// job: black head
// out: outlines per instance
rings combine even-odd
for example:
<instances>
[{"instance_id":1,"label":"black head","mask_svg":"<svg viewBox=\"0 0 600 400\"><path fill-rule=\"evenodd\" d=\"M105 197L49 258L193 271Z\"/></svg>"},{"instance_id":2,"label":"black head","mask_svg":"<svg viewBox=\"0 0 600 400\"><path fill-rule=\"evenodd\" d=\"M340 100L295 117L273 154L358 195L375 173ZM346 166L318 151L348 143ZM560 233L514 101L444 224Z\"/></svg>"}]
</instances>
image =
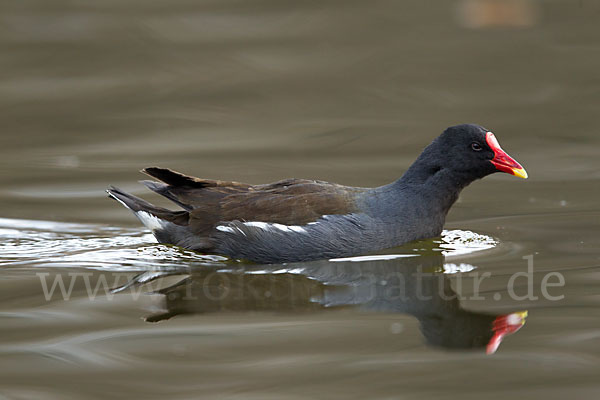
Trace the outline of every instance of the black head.
<instances>
[{"instance_id":1,"label":"black head","mask_svg":"<svg viewBox=\"0 0 600 400\"><path fill-rule=\"evenodd\" d=\"M506 172L524 178L528 176L520 164L503 151L491 131L481 126L473 124L463 124L448 128L426 148L419 158L423 162L430 168L437 168L449 170L469 181L481 178L495 172Z\"/></svg>"},{"instance_id":2,"label":"black head","mask_svg":"<svg viewBox=\"0 0 600 400\"><path fill-rule=\"evenodd\" d=\"M523 311L502 315L492 315L461 310L441 315L431 314L419 317L421 330L428 343L451 349L470 349L485 348L487 354L494 354L504 338L516 332L524 326L528 312Z\"/></svg>"}]
</instances>

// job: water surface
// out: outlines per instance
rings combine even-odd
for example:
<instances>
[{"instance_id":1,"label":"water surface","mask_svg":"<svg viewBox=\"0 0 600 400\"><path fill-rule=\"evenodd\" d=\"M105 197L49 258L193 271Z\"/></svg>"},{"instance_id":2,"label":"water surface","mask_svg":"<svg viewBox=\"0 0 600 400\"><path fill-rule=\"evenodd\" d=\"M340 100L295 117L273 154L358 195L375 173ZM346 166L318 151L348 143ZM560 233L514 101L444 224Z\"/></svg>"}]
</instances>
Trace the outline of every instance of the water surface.
<instances>
[{"instance_id":1,"label":"water surface","mask_svg":"<svg viewBox=\"0 0 600 400\"><path fill-rule=\"evenodd\" d=\"M0 136L0 397L59 399L123 397L244 399L365 398L597 398L600 348L600 169L598 124L600 52L599 7L594 1L511 1L507 12L485 13L492 0L375 2L177 1L104 1L4 2L0 7ZM386 257L267 266L249 264L158 245L129 212L105 196L104 189L111 183L160 205L172 206L138 184L140 168L157 165L208 178L264 183L289 177L322 179L357 186L379 186L398 178L425 145L448 125L473 121L493 130L504 148L527 168L528 181L493 175L467 188L449 214L445 236L385 252ZM500 315L528 309L527 324L504 340L494 355L486 355L475 332L478 315ZM385 289L420 268L429 275L423 282L459 296L456 303L437 297L424 302L393 298ZM532 259L533 273L513 281L517 299L509 293L511 277L526 272ZM452 323L431 328L432 317L447 315ZM542 288L542 282L559 282L559 275L565 284ZM48 293L59 277L67 294L58 286Z\"/></svg>"}]
</instances>

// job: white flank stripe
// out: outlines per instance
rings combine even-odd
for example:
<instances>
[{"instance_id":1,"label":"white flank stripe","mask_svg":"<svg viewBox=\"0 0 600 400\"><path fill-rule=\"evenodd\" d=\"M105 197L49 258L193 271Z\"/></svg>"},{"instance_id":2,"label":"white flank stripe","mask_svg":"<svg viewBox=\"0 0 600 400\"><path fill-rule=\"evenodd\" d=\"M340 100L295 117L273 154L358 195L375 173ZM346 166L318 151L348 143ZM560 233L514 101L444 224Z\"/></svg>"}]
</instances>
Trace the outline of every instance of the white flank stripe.
<instances>
[{"instance_id":1,"label":"white flank stripe","mask_svg":"<svg viewBox=\"0 0 600 400\"><path fill-rule=\"evenodd\" d=\"M270 229L270 224L263 222L245 222L244 225L253 227L257 227L261 229L266 230Z\"/></svg>"},{"instance_id":2,"label":"white flank stripe","mask_svg":"<svg viewBox=\"0 0 600 400\"><path fill-rule=\"evenodd\" d=\"M307 233L307 231L303 228L300 226L289 226L289 229L295 232L302 233Z\"/></svg>"},{"instance_id":3,"label":"white flank stripe","mask_svg":"<svg viewBox=\"0 0 600 400\"><path fill-rule=\"evenodd\" d=\"M244 225L251 227L256 227L265 230L277 229L285 232L308 233L303 227L294 225L292 226L276 223L269 223L257 221L253 221L249 222L245 222Z\"/></svg>"}]
</instances>

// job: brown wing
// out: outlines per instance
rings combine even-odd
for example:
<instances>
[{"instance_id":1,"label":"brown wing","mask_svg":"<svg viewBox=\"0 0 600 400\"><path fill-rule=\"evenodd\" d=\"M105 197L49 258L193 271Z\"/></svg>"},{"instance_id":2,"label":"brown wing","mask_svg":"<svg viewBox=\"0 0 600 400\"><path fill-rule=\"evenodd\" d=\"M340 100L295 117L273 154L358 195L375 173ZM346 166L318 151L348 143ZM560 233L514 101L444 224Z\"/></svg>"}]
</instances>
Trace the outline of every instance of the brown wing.
<instances>
[{"instance_id":1,"label":"brown wing","mask_svg":"<svg viewBox=\"0 0 600 400\"><path fill-rule=\"evenodd\" d=\"M203 179L187 176L171 170L153 167L142 170L147 174L161 180L164 184L151 181L143 181L152 190L172 200L190 212L190 225L197 234L209 234L218 222L238 220L243 221L255 221L293 225L303 225L309 222L315 221L323 215L344 214L356 211L355 196L366 189L350 187L319 181L296 179L288 179L269 184L253 185L235 182Z\"/></svg>"}]
</instances>

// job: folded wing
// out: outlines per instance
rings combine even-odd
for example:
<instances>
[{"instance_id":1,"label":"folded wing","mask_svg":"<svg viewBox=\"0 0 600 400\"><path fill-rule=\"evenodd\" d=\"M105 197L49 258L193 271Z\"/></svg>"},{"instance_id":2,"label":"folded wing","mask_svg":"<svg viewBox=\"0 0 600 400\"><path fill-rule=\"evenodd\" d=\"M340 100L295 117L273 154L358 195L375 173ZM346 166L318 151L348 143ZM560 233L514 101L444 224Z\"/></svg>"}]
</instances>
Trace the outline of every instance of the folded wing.
<instances>
[{"instance_id":1,"label":"folded wing","mask_svg":"<svg viewBox=\"0 0 600 400\"><path fill-rule=\"evenodd\" d=\"M189 212L188 228L196 235L209 235L220 222L235 221L259 222L297 226L316 221L324 215L350 214L356 211L355 197L366 189L350 187L319 181L299 179L288 179L269 184L255 185L229 181L202 179L185 175L165 168L150 167L143 170L143 172L163 182L142 181L147 187L171 200Z\"/></svg>"}]
</instances>

